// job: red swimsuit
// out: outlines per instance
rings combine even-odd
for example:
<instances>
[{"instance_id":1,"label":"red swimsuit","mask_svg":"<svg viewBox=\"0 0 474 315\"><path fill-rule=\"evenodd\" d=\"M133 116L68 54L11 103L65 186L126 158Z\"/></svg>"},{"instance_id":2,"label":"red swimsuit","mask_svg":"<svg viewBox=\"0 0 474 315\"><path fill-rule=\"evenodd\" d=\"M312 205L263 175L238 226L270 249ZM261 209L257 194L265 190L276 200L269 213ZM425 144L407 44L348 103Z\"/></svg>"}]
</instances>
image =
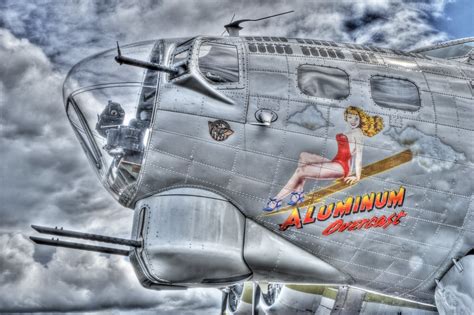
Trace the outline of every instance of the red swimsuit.
<instances>
[{"instance_id":1,"label":"red swimsuit","mask_svg":"<svg viewBox=\"0 0 474 315\"><path fill-rule=\"evenodd\" d=\"M345 177L349 174L350 170L351 153L347 136L344 134L340 133L336 135L336 139L338 144L338 151L336 155L331 162L335 162L341 165L344 171L344 177Z\"/></svg>"}]
</instances>

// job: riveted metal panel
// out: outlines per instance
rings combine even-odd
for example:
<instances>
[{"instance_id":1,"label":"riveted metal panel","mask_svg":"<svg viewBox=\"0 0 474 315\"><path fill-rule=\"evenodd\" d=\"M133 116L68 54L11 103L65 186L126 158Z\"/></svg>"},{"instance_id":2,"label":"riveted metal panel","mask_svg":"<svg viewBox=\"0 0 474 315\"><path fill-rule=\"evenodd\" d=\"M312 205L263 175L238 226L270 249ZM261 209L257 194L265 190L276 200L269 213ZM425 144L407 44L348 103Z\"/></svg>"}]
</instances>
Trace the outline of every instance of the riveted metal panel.
<instances>
[{"instance_id":1,"label":"riveted metal panel","mask_svg":"<svg viewBox=\"0 0 474 315\"><path fill-rule=\"evenodd\" d=\"M134 225L137 230L133 235L140 235L143 239L143 247L137 250L137 258L141 264L135 265L136 269L145 270L144 274L150 276L149 281L160 284L219 286L248 278L252 274L243 259L242 254L244 239L245 220L242 214L226 200L216 194L196 189L177 189L146 198L137 203L134 221L144 220L141 224Z\"/></svg>"},{"instance_id":2,"label":"riveted metal panel","mask_svg":"<svg viewBox=\"0 0 474 315\"><path fill-rule=\"evenodd\" d=\"M388 67L383 64L355 62L350 58L340 61L299 55L296 49L293 55L279 55L273 59L262 53L250 60L248 107L245 122L227 119L234 133L225 141L217 142L209 134L207 123L212 120L229 118L225 105L211 114L178 112L173 109L157 110L150 143L152 148L147 154L138 199L178 186L198 187L216 192L229 200L248 217L289 241L353 277L357 285L426 302L432 302L434 289L432 282L436 274L447 269L446 262L450 253L457 252L473 243L466 238L470 232L465 229L473 224L469 218L472 211L472 161L474 156L472 146L465 144L474 137L470 123L469 98L436 93L432 94L430 82L424 76L441 76L435 71L408 71L401 67ZM369 177L342 191L335 192L320 202L326 204L373 191L396 190L403 186L407 192L403 208L408 214L396 228L376 229L339 233L326 237L321 233L333 219L306 225L301 229L291 228L281 232L279 226L288 216L289 212L267 216L262 210L269 198L278 193L296 170L301 151L320 155L330 160L337 154L338 146L335 135L347 130L344 112L348 106L357 106L370 115L381 116L385 127L377 136L364 138L363 161L364 166L392 156L408 149L414 154L412 160L397 167ZM350 96L344 100L312 98L298 91L296 68L304 62L340 68L348 73L350 80ZM419 111L411 112L385 108L374 103L370 94L370 79L371 75L380 75L413 81L419 88L422 107ZM279 116L269 127L250 125L256 122L255 112L260 109L270 109ZM312 191L328 187L338 181L308 179L305 191ZM379 209L371 213L358 214L357 219L369 218L375 214L389 216L394 209ZM438 80L432 87L454 89ZM453 96L456 102L446 107L438 107L442 103L451 103ZM279 61L273 70L270 60ZM464 128L457 128L458 121Z\"/></svg>"}]
</instances>

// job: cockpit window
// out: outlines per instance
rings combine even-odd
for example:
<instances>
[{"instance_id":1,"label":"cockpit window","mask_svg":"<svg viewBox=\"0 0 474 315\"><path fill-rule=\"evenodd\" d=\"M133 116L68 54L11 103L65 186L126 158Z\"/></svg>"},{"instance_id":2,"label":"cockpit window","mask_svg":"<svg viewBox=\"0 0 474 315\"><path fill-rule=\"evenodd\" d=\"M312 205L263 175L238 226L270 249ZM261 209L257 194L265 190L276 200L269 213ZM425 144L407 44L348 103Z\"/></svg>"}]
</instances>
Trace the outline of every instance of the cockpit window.
<instances>
[{"instance_id":1,"label":"cockpit window","mask_svg":"<svg viewBox=\"0 0 474 315\"><path fill-rule=\"evenodd\" d=\"M173 61L174 63L178 63L183 61L187 59L189 54L189 50L186 50L179 52L174 55Z\"/></svg>"},{"instance_id":2,"label":"cockpit window","mask_svg":"<svg viewBox=\"0 0 474 315\"><path fill-rule=\"evenodd\" d=\"M199 69L205 78L213 83L230 83L239 81L239 70L238 55L236 46L217 43L204 42L199 49Z\"/></svg>"},{"instance_id":3,"label":"cockpit window","mask_svg":"<svg viewBox=\"0 0 474 315\"><path fill-rule=\"evenodd\" d=\"M175 65L180 63L184 61L188 58L190 53L190 49L192 48L193 41L191 41L195 38L191 38L191 39L184 41L186 42L181 43L176 47L174 52L173 54L172 63Z\"/></svg>"}]
</instances>

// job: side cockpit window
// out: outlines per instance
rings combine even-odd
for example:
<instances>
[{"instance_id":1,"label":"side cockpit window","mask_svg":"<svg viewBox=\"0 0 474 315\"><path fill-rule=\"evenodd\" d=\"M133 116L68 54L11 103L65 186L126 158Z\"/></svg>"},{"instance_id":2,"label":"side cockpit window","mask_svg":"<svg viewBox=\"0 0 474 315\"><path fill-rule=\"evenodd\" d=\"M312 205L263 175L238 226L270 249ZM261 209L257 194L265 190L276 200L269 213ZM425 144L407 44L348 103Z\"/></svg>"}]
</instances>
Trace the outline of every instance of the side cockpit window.
<instances>
[{"instance_id":1,"label":"side cockpit window","mask_svg":"<svg viewBox=\"0 0 474 315\"><path fill-rule=\"evenodd\" d=\"M349 81L349 77L347 73L340 69L330 67L310 65L303 65L298 68L297 75L298 85L302 93L311 96L329 99L341 100L347 98L350 92Z\"/></svg>"},{"instance_id":2,"label":"side cockpit window","mask_svg":"<svg viewBox=\"0 0 474 315\"><path fill-rule=\"evenodd\" d=\"M212 83L232 83L239 82L239 67L237 47L233 45L206 42L202 44L199 50L199 57L198 59L199 69L203 76Z\"/></svg>"},{"instance_id":3,"label":"side cockpit window","mask_svg":"<svg viewBox=\"0 0 474 315\"><path fill-rule=\"evenodd\" d=\"M187 50L183 50L185 51L178 52L174 55L173 62L175 64L177 64L186 60L187 60L189 53L189 51Z\"/></svg>"},{"instance_id":4,"label":"side cockpit window","mask_svg":"<svg viewBox=\"0 0 474 315\"><path fill-rule=\"evenodd\" d=\"M408 80L376 75L371 77L370 81L372 97L376 104L380 106L390 108L408 111L418 111L421 105L419 92L417 86L412 82Z\"/></svg>"},{"instance_id":5,"label":"side cockpit window","mask_svg":"<svg viewBox=\"0 0 474 315\"><path fill-rule=\"evenodd\" d=\"M174 51L172 59L172 62L175 67L180 65L181 63L186 62L189 57L193 42L194 38L191 38L182 43L178 44Z\"/></svg>"}]
</instances>

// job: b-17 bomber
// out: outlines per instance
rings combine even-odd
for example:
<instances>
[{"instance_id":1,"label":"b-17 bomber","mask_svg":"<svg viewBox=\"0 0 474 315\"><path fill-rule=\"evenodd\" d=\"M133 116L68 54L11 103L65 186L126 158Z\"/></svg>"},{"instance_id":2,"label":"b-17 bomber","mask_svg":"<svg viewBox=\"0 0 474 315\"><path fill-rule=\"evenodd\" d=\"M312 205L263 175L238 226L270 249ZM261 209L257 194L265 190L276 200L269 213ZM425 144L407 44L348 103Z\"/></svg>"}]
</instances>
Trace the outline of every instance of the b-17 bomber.
<instances>
[{"instance_id":1,"label":"b-17 bomber","mask_svg":"<svg viewBox=\"0 0 474 315\"><path fill-rule=\"evenodd\" d=\"M459 39L409 51L315 39L239 35L247 19L229 22L224 36L197 36L190 38L166 38L117 46L80 61L70 71L64 83L63 92L66 114L89 162L106 190L122 205L135 211L130 239L126 239L33 225L38 233L98 242L94 244L31 236L36 243L127 256L141 285L152 290L179 290L198 287L222 290L222 314L469 314L474 308L474 220L473 183L474 95L473 38Z\"/></svg>"}]
</instances>

